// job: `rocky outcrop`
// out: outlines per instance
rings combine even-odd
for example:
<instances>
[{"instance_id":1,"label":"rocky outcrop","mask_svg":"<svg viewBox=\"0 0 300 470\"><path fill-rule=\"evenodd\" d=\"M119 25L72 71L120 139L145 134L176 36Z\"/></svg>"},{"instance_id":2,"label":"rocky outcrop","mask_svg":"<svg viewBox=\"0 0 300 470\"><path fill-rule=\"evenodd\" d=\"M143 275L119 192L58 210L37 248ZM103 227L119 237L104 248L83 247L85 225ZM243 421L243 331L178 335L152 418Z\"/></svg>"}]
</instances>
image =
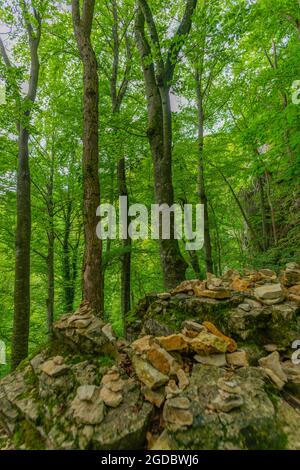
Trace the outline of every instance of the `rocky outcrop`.
<instances>
[{"instance_id":1,"label":"rocky outcrop","mask_svg":"<svg viewBox=\"0 0 300 470\"><path fill-rule=\"evenodd\" d=\"M294 340L300 338L298 302L290 299L291 288L296 296L299 284L286 286L297 278L297 268L293 263L280 277L281 283L272 271L247 272L243 277L232 270L219 279L209 275L206 281L185 281L172 292L147 296L140 304L131 331L135 341L116 340L110 325L100 321L85 302L73 315L64 316L54 324L54 339L52 343L20 366L17 370L0 381L0 449L141 449L147 447L153 449L300 449L300 365L293 363L291 345Z\"/></svg>"}]
</instances>

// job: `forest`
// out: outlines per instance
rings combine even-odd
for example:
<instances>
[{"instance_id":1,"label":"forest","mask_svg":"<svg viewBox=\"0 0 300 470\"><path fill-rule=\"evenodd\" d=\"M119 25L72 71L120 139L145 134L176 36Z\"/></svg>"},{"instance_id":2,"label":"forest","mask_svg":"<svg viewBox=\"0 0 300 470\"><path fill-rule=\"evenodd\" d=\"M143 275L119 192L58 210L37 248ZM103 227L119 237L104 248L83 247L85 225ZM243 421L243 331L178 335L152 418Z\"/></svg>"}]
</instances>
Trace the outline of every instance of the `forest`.
<instances>
[{"instance_id":1,"label":"forest","mask_svg":"<svg viewBox=\"0 0 300 470\"><path fill-rule=\"evenodd\" d=\"M148 296L159 295L162 302L169 302L169 292L176 292L177 286L189 286L177 291L189 295L201 288L218 294L203 294L222 304L228 296L223 291L230 284L226 273L233 271L235 284L232 289L241 293L264 288L262 278L269 281L272 288L280 277L284 298L300 309L300 0L0 0L0 341L2 346L1 379L51 344L67 313L75 321L86 322L86 306L91 309L96 320L109 326L117 341L133 341L136 322L143 302L154 312ZM161 237L161 218L157 237L128 237L132 213L125 222L126 237L119 236L120 201L125 199L127 206L143 205L150 213L153 204L175 206L202 205L203 226L203 247L188 250L185 237L179 239L174 234L175 216L170 216L170 238ZM117 236L100 239L97 233L100 218L98 207L110 205L117 209ZM255 295L256 300L280 298L275 293ZM227 335L237 339L231 329L216 323ZM82 320L76 320L76 310L82 308ZM172 321L182 320L181 313L175 313ZM172 332L146 333L161 337ZM136 224L137 232L143 232L143 226ZM262 345L272 340L263 338Z\"/></svg>"}]
</instances>

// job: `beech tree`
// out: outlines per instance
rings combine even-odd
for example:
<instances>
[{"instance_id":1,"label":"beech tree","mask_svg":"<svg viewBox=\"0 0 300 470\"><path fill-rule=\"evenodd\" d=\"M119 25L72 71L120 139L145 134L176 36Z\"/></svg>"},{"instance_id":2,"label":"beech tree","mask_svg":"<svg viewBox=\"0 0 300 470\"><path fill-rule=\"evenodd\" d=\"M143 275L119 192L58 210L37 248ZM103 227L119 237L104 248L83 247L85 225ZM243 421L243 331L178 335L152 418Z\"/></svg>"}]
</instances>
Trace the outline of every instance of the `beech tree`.
<instances>
[{"instance_id":1,"label":"beech tree","mask_svg":"<svg viewBox=\"0 0 300 470\"><path fill-rule=\"evenodd\" d=\"M98 108L99 100L99 87L97 59L91 41L91 35L95 4L95 0L83 0L81 10L79 0L72 0L72 11L74 30L83 66L83 119L84 123L83 136L83 210L84 238L85 244L83 274L83 297L99 315L103 315L102 267L102 243L96 234L97 219L96 213L100 200L98 132L99 114Z\"/></svg>"},{"instance_id":2,"label":"beech tree","mask_svg":"<svg viewBox=\"0 0 300 470\"><path fill-rule=\"evenodd\" d=\"M38 52L41 35L41 15L35 8L29 9L25 1L21 1L21 7L23 20L27 31L30 54L30 76L28 84L28 91L24 99L19 88L17 92L16 100L19 105L19 118L17 119L18 143L17 193L17 208L16 245L15 278L14 301L14 326L12 344L12 354L11 365L13 369L27 356L30 319L30 252L31 230L31 183L29 157L30 120L32 108L36 98L40 66ZM0 48L5 66L10 70L13 66L6 51L2 40L0 38Z\"/></svg>"},{"instance_id":3,"label":"beech tree","mask_svg":"<svg viewBox=\"0 0 300 470\"><path fill-rule=\"evenodd\" d=\"M184 13L175 35L171 39L166 59L164 59L157 27L151 9L147 0L137 0L138 7L136 17L136 39L142 64L146 89L148 109L148 128L147 132L152 154L154 173L154 187L156 204L167 204L170 208L174 202L174 193L172 173L172 117L170 97L170 92L176 66L178 62L180 52L191 28L193 14L198 0L187 0ZM178 243L174 236L174 218L171 213L170 231L171 235L170 240L165 240L160 236L160 255L165 289L173 288L181 281L185 279L187 264L181 255ZM150 41L146 32L146 26L150 37Z\"/></svg>"}]
</instances>

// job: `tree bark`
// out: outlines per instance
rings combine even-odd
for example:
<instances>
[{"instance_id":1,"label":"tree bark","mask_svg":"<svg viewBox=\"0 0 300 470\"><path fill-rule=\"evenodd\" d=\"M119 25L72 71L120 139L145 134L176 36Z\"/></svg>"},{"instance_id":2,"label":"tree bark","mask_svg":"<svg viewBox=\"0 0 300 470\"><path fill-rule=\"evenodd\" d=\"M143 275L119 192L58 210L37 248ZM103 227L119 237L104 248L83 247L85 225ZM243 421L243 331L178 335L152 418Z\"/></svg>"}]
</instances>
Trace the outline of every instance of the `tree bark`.
<instances>
[{"instance_id":1,"label":"tree bark","mask_svg":"<svg viewBox=\"0 0 300 470\"><path fill-rule=\"evenodd\" d=\"M146 0L139 0L135 27L137 43L141 59L145 83L148 108L148 129L147 133L152 155L154 171L154 184L155 202L160 205L167 204L170 208L174 202L174 193L172 177L172 118L170 100L170 88L173 78L176 65L178 61L178 57L184 41L189 33L192 21L192 16L198 0L187 0L184 15L177 31L171 42L166 61L164 62L154 19L150 8ZM174 236L174 218L171 213L170 228L170 240L159 239L161 264L165 289L169 290L173 288L185 279L187 264L180 252L178 241ZM145 29L146 22L151 40L151 47L146 36ZM161 217L160 219L160 234L161 232Z\"/></svg>"},{"instance_id":2,"label":"tree bark","mask_svg":"<svg viewBox=\"0 0 300 470\"><path fill-rule=\"evenodd\" d=\"M96 232L97 221L96 210L100 203L100 192L98 150L98 133L99 113L98 109L99 97L98 70L96 57L91 42L91 31L94 12L95 0L83 0L82 12L80 12L79 0L72 0L72 11L74 31L83 65L83 119L84 123L83 134L83 214L85 247L84 254L83 277L83 297L95 311L97 315L102 316L103 312L104 294L102 290L102 241L97 237Z\"/></svg>"},{"instance_id":3,"label":"tree bark","mask_svg":"<svg viewBox=\"0 0 300 470\"><path fill-rule=\"evenodd\" d=\"M17 123L17 128L19 132L18 145L17 191L17 215L16 238L15 278L14 299L14 311L13 328L12 349L11 366L14 370L22 360L28 356L28 349L30 318L30 256L31 234L31 187L29 157L29 124L32 106L35 101L37 91L40 65L39 63L38 50L41 34L41 18L38 12L34 9L34 14L37 24L36 31L30 22L25 3L24 2L22 12L28 35L30 52L30 74L28 92L22 104L26 108L21 115L21 119Z\"/></svg>"},{"instance_id":4,"label":"tree bark","mask_svg":"<svg viewBox=\"0 0 300 470\"><path fill-rule=\"evenodd\" d=\"M116 0L111 0L112 8L113 24L112 28L113 50L114 54L112 70L112 74L110 82L110 91L112 107L112 112L115 118L119 120L121 106L128 89L131 66L132 54L129 40L126 29L124 36L126 43L126 62L125 69L120 87L118 87L118 76L120 72L120 48L119 25L118 9ZM124 252L121 258L121 312L123 321L124 331L126 334L126 314L130 311L131 305L131 238L127 235L127 239L122 240L122 245ZM126 171L125 158L121 157L117 164L118 191L120 196L127 198L127 204L129 207L129 201L126 178ZM126 229L128 234L128 229L130 221L128 219Z\"/></svg>"},{"instance_id":5,"label":"tree bark","mask_svg":"<svg viewBox=\"0 0 300 470\"><path fill-rule=\"evenodd\" d=\"M209 274L214 272L212 256L212 252L210 232L208 209L208 202L205 188L204 169L203 152L204 154L204 118L203 99L201 87L201 80L200 75L197 69L195 78L196 82L197 105L198 115L198 186L200 203L204 205L204 249L206 270Z\"/></svg>"},{"instance_id":6,"label":"tree bark","mask_svg":"<svg viewBox=\"0 0 300 470\"><path fill-rule=\"evenodd\" d=\"M46 302L47 308L47 319L48 333L51 338L52 334L52 329L54 314L54 242L55 238L54 229L54 203L53 199L54 177L54 152L52 148L51 158L50 177L49 185L48 183L47 188L47 201L48 223L47 235L48 241L47 266L48 288L47 286L48 294Z\"/></svg>"}]
</instances>

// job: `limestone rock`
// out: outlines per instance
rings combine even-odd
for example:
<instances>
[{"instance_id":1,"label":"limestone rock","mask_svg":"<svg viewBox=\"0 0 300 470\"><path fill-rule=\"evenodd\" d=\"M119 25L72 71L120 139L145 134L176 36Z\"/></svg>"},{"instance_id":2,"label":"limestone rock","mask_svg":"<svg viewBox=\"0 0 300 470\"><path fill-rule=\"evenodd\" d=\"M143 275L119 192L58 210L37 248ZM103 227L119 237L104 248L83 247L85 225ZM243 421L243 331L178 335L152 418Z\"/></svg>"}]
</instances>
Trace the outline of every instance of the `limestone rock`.
<instances>
[{"instance_id":1,"label":"limestone rock","mask_svg":"<svg viewBox=\"0 0 300 470\"><path fill-rule=\"evenodd\" d=\"M226 336L213 324L211 322L205 321L204 323L203 321L203 326L205 326L208 331L209 331L216 336L219 337L225 341L228 345L227 349L229 352L233 352L237 349L237 345L235 341L233 339Z\"/></svg>"},{"instance_id":2,"label":"limestone rock","mask_svg":"<svg viewBox=\"0 0 300 470\"><path fill-rule=\"evenodd\" d=\"M219 367L223 367L227 365L225 353L220 353L222 354L202 355L198 355L194 356L195 361L202 364L206 365Z\"/></svg>"},{"instance_id":3,"label":"limestone rock","mask_svg":"<svg viewBox=\"0 0 300 470\"><path fill-rule=\"evenodd\" d=\"M153 390L147 387L142 387L142 392L146 400L148 401L158 408L160 408L162 405L165 399L166 394L164 388L155 390Z\"/></svg>"},{"instance_id":4,"label":"limestone rock","mask_svg":"<svg viewBox=\"0 0 300 470\"><path fill-rule=\"evenodd\" d=\"M123 398L121 393L117 393L117 391L113 391L105 385L103 385L100 391L100 397L106 405L113 408L117 408L120 404L121 403Z\"/></svg>"},{"instance_id":5,"label":"limestone rock","mask_svg":"<svg viewBox=\"0 0 300 470\"><path fill-rule=\"evenodd\" d=\"M286 287L290 287L300 283L300 265L296 263L291 263L287 264L286 268L282 273L280 277L280 280L282 284Z\"/></svg>"},{"instance_id":6,"label":"limestone rock","mask_svg":"<svg viewBox=\"0 0 300 470\"><path fill-rule=\"evenodd\" d=\"M45 362L40 366L40 370L46 374L51 377L56 377L65 373L69 368L70 367L62 362L64 362L64 358L60 356L57 356Z\"/></svg>"},{"instance_id":7,"label":"limestone rock","mask_svg":"<svg viewBox=\"0 0 300 470\"><path fill-rule=\"evenodd\" d=\"M190 402L187 398L181 397L176 398L168 399L165 404L163 411L163 417L166 423L166 428L175 431L183 427L190 426L193 424L193 415L189 408L190 406Z\"/></svg>"},{"instance_id":8,"label":"limestone rock","mask_svg":"<svg viewBox=\"0 0 300 470\"><path fill-rule=\"evenodd\" d=\"M183 351L188 349L188 345L187 340L182 334L173 334L173 335L161 337L158 337L157 340L162 347L167 351Z\"/></svg>"},{"instance_id":9,"label":"limestone rock","mask_svg":"<svg viewBox=\"0 0 300 470\"><path fill-rule=\"evenodd\" d=\"M100 391L99 387L93 387L89 389L85 388L83 389L81 385L77 390L76 396L75 397L71 404L71 410L74 418L78 423L82 424L86 424L93 425L101 423L104 418L104 404L100 396Z\"/></svg>"},{"instance_id":10,"label":"limestone rock","mask_svg":"<svg viewBox=\"0 0 300 470\"><path fill-rule=\"evenodd\" d=\"M138 339L131 344L131 349L135 351L138 354L142 354L148 351L151 347L151 343L153 339L154 338L150 335L146 335L148 336L143 336L143 337Z\"/></svg>"},{"instance_id":11,"label":"limestone rock","mask_svg":"<svg viewBox=\"0 0 300 470\"><path fill-rule=\"evenodd\" d=\"M269 285L264 285L260 287L255 288L254 293L257 299L263 302L264 304L271 305L282 302L284 298L284 296L283 291L280 284L267 284Z\"/></svg>"},{"instance_id":12,"label":"limestone rock","mask_svg":"<svg viewBox=\"0 0 300 470\"><path fill-rule=\"evenodd\" d=\"M206 329L203 325L192 320L185 320L182 324L182 328L198 333L205 331L206 331Z\"/></svg>"},{"instance_id":13,"label":"limestone rock","mask_svg":"<svg viewBox=\"0 0 300 470\"><path fill-rule=\"evenodd\" d=\"M197 295L201 297L205 297L213 299L223 300L224 299L229 299L231 296L231 294L229 290L224 289L220 288L220 290L202 290L198 292L197 291Z\"/></svg>"},{"instance_id":14,"label":"limestone rock","mask_svg":"<svg viewBox=\"0 0 300 470\"><path fill-rule=\"evenodd\" d=\"M184 390L189 384L189 380L186 374L183 369L179 369L176 374L178 379L178 386L180 390Z\"/></svg>"},{"instance_id":15,"label":"limestone rock","mask_svg":"<svg viewBox=\"0 0 300 470\"><path fill-rule=\"evenodd\" d=\"M228 364L237 367L248 367L249 365L248 358L248 354L245 352L247 351L237 351L226 355L226 359Z\"/></svg>"},{"instance_id":16,"label":"limestone rock","mask_svg":"<svg viewBox=\"0 0 300 470\"><path fill-rule=\"evenodd\" d=\"M173 356L164 349L158 346L152 346L147 352L146 356L148 360L152 366L159 370L163 374L168 375L177 371L179 366Z\"/></svg>"},{"instance_id":17,"label":"limestone rock","mask_svg":"<svg viewBox=\"0 0 300 470\"><path fill-rule=\"evenodd\" d=\"M274 382L274 378L273 373L280 381L281 382L277 381L276 382L277 387L279 384L279 388L283 388L284 385L287 381L287 377L283 370L280 362L280 358L279 353L276 351L265 357L264 357L259 360L259 365L266 370L267 373ZM270 374L269 371L272 371L273 374Z\"/></svg>"},{"instance_id":18,"label":"limestone rock","mask_svg":"<svg viewBox=\"0 0 300 470\"><path fill-rule=\"evenodd\" d=\"M196 353L201 355L217 353L225 353L228 349L228 342L223 338L210 333L202 332L198 336L194 338L189 341L190 348Z\"/></svg>"},{"instance_id":19,"label":"limestone rock","mask_svg":"<svg viewBox=\"0 0 300 470\"><path fill-rule=\"evenodd\" d=\"M169 378L167 375L163 374L146 361L138 356L134 355L132 361L135 371L140 381L145 385L151 389L155 389L168 382Z\"/></svg>"},{"instance_id":20,"label":"limestone rock","mask_svg":"<svg viewBox=\"0 0 300 470\"><path fill-rule=\"evenodd\" d=\"M229 393L222 390L220 390L218 395L217 396L212 402L212 406L215 410L227 413L234 409L239 408L244 404L244 400L243 397L238 395Z\"/></svg>"}]
</instances>

